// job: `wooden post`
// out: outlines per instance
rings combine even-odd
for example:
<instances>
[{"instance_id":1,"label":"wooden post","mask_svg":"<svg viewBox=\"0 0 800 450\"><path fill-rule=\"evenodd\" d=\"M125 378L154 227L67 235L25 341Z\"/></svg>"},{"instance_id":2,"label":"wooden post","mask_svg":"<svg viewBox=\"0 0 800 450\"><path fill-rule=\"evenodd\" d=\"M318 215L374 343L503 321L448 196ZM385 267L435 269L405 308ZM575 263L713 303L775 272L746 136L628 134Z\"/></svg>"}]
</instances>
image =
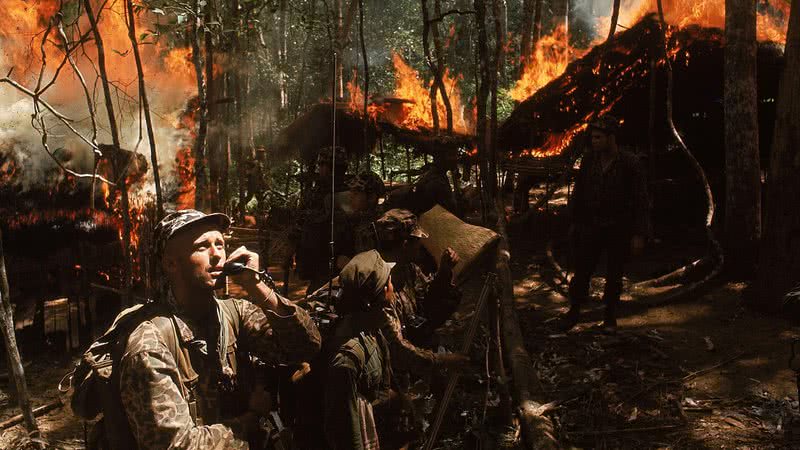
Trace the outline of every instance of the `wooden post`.
<instances>
[{"instance_id":1,"label":"wooden post","mask_svg":"<svg viewBox=\"0 0 800 450\"><path fill-rule=\"evenodd\" d=\"M31 405L22 363L16 341L15 331L12 308L9 295L10 291L7 278L2 241L2 234L0 230L0 323L0 328L6 348L10 367L10 372L14 378L16 389L18 404L21 409L26 428L29 433L38 433L38 428Z\"/></svg>"}]
</instances>

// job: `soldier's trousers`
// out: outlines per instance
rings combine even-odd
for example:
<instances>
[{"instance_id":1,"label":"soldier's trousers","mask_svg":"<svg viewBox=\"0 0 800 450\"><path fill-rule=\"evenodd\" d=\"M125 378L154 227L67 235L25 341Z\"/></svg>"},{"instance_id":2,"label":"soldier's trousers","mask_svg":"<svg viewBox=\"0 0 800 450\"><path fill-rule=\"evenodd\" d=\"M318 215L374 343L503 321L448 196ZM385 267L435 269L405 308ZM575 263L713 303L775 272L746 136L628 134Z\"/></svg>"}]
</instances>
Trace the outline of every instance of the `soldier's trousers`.
<instances>
[{"instance_id":1,"label":"soldier's trousers","mask_svg":"<svg viewBox=\"0 0 800 450\"><path fill-rule=\"evenodd\" d=\"M592 276L603 254L607 254L606 267L606 282L603 297L606 307L606 318L616 318L616 309L622 289L622 281L625 265L630 255L631 233L618 227L579 227L574 233L572 245L574 275L569 286L570 301L572 305L579 306L587 300Z\"/></svg>"}]
</instances>

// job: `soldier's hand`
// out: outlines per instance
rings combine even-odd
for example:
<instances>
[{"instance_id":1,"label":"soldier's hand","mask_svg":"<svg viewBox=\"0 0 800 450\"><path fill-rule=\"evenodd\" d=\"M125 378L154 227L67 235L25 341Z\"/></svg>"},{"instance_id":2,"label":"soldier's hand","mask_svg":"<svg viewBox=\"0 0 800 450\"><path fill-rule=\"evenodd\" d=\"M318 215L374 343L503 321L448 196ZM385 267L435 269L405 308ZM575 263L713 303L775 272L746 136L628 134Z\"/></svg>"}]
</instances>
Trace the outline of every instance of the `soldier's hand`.
<instances>
[{"instance_id":1,"label":"soldier's hand","mask_svg":"<svg viewBox=\"0 0 800 450\"><path fill-rule=\"evenodd\" d=\"M460 262L460 257L456 251L450 247L447 247L443 252L440 265L443 270L452 271L455 266Z\"/></svg>"},{"instance_id":2,"label":"soldier's hand","mask_svg":"<svg viewBox=\"0 0 800 450\"><path fill-rule=\"evenodd\" d=\"M442 354L437 354L437 362L443 367L458 372L465 372L471 369L471 361L468 355L460 353L446 353Z\"/></svg>"},{"instance_id":3,"label":"soldier's hand","mask_svg":"<svg viewBox=\"0 0 800 450\"><path fill-rule=\"evenodd\" d=\"M231 280L247 289L248 288L257 285L259 282L259 276L255 273L259 271L259 255L256 253L249 250L246 247L242 246L232 252L228 257L226 262L230 262L234 261L243 263L249 268L254 270L246 270L239 274L230 276Z\"/></svg>"}]
</instances>

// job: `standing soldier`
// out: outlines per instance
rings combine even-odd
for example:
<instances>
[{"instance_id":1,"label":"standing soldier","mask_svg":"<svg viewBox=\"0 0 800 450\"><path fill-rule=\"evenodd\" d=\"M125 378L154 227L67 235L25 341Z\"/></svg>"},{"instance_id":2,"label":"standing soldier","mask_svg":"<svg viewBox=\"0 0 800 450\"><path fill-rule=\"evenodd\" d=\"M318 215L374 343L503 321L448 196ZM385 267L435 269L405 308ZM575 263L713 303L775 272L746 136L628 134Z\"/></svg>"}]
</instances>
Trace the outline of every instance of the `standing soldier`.
<instances>
[{"instance_id":1,"label":"standing soldier","mask_svg":"<svg viewBox=\"0 0 800 450\"><path fill-rule=\"evenodd\" d=\"M579 319L581 305L587 299L591 277L603 251L607 253L607 270L604 294L605 312L603 327L609 333L616 332L616 308L621 294L624 265L630 254L637 255L642 251L650 231L649 204L645 174L637 158L632 154L618 149L616 139L619 120L610 116L606 116L590 124L591 150L585 154L575 181L574 192L570 203L573 223L570 232L573 240L575 272L569 287L571 307L562 320L561 328L567 330L576 325Z\"/></svg>"},{"instance_id":2,"label":"standing soldier","mask_svg":"<svg viewBox=\"0 0 800 450\"><path fill-rule=\"evenodd\" d=\"M237 384L237 352L251 352L268 362L298 362L310 359L320 349L320 335L307 313L276 293L257 277L259 255L241 246L227 257L223 233L230 226L230 219L222 214L206 214L193 210L181 210L167 215L157 226L155 232L158 254L169 282L170 296L161 303L154 316L135 327L126 342L118 370L121 402L130 426L129 435L123 430L108 430L119 440L120 436L130 436L123 448L155 449L248 448L247 435L257 430L265 399L251 396L249 402L236 400L242 386ZM220 300L214 297L214 290L226 261L238 261L250 268L231 278L247 292L249 300ZM167 333L175 333L179 347L173 350ZM167 323L169 331L162 330L160 324ZM155 320L163 316L168 320Z\"/></svg>"},{"instance_id":3,"label":"standing soldier","mask_svg":"<svg viewBox=\"0 0 800 450\"><path fill-rule=\"evenodd\" d=\"M295 247L298 270L300 277L311 282L307 292L313 292L329 279L329 262L330 254L332 193L347 191L347 155L343 147L329 147L321 150L317 160L318 172L312 187L301 204L294 229L290 236ZM334 240L339 246L346 245L346 236L334 236L339 238ZM341 212L334 215L334 219L342 223L345 219ZM335 165L335 177L332 181L332 173ZM346 228L340 226L336 229Z\"/></svg>"},{"instance_id":4,"label":"standing soldier","mask_svg":"<svg viewBox=\"0 0 800 450\"><path fill-rule=\"evenodd\" d=\"M385 194L385 187L381 178L373 172L363 172L352 179L349 184L350 190L350 205L349 222L353 237L353 254L376 248L376 241L373 222L379 217L379 199Z\"/></svg>"}]
</instances>

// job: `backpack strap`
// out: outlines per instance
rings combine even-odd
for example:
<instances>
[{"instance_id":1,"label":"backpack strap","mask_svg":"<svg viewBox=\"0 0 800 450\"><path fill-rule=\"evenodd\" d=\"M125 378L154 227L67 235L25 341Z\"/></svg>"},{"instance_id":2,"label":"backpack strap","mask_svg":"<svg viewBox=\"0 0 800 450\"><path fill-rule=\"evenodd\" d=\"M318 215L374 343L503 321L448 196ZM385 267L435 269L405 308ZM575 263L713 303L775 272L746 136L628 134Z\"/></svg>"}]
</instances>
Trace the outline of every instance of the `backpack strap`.
<instances>
[{"instance_id":1,"label":"backpack strap","mask_svg":"<svg viewBox=\"0 0 800 450\"><path fill-rule=\"evenodd\" d=\"M235 374L239 372L239 361L237 360L238 346L237 338L238 339L241 322L241 316L234 299L217 300L222 314L222 322L221 326L225 327L221 335L224 341L222 342L224 355L219 355L224 358Z\"/></svg>"},{"instance_id":2,"label":"backpack strap","mask_svg":"<svg viewBox=\"0 0 800 450\"><path fill-rule=\"evenodd\" d=\"M202 425L198 422L197 406L194 394L194 387L199 376L193 368L189 354L188 349L180 344L180 339L178 333L179 328L174 315L168 317L162 316L158 316L151 318L151 322L155 325L168 349L175 359L179 376L179 388L181 392L181 396L188 402L190 414L195 424Z\"/></svg>"}]
</instances>

